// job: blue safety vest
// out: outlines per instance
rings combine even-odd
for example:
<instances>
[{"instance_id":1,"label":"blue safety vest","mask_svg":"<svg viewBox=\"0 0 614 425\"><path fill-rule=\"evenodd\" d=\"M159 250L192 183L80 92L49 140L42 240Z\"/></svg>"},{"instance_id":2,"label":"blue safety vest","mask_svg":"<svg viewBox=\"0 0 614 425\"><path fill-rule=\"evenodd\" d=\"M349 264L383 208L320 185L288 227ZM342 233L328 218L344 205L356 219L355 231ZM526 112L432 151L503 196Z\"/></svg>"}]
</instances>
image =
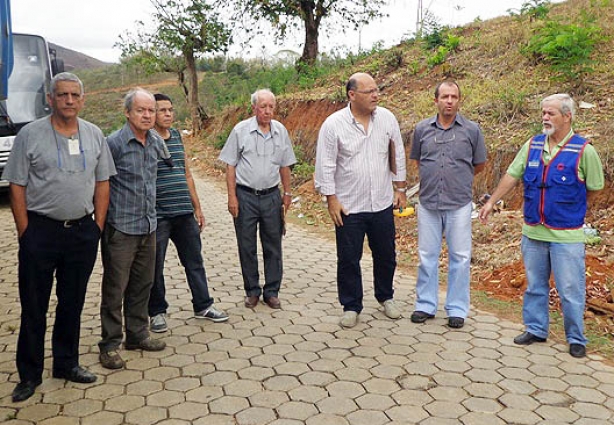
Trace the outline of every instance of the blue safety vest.
<instances>
[{"instance_id":1,"label":"blue safety vest","mask_svg":"<svg viewBox=\"0 0 614 425\"><path fill-rule=\"evenodd\" d=\"M546 138L546 134L540 134L531 140L523 179L524 185L524 214L525 222L529 225L536 225L541 224L553 229L576 229L582 227L587 209L587 194L585 182L578 177L579 162L584 149L589 142L578 135L573 135L550 161L546 166L543 161L543 151Z\"/></svg>"}]
</instances>

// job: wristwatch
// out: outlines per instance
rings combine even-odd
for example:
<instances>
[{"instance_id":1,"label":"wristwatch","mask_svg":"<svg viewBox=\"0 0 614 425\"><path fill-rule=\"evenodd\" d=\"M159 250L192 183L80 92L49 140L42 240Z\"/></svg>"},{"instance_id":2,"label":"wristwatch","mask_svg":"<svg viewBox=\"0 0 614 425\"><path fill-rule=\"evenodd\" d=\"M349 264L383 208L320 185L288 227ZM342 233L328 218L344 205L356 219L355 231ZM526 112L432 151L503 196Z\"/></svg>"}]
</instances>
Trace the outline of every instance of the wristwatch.
<instances>
[{"instance_id":1,"label":"wristwatch","mask_svg":"<svg viewBox=\"0 0 614 425\"><path fill-rule=\"evenodd\" d=\"M395 189L394 190L401 193L405 193L407 192L407 188L405 187L395 187Z\"/></svg>"}]
</instances>

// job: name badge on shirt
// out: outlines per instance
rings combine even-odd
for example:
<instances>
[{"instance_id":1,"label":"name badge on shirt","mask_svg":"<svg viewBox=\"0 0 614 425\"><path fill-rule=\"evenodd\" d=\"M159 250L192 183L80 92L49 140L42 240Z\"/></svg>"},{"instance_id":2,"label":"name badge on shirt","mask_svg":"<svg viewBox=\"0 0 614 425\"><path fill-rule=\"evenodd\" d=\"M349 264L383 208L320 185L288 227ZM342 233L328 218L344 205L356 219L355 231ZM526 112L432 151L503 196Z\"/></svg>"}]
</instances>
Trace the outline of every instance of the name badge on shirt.
<instances>
[{"instance_id":1,"label":"name badge on shirt","mask_svg":"<svg viewBox=\"0 0 614 425\"><path fill-rule=\"evenodd\" d=\"M78 155L80 154L80 150L79 139L77 138L72 138L68 139L68 146L69 154L72 155Z\"/></svg>"}]
</instances>

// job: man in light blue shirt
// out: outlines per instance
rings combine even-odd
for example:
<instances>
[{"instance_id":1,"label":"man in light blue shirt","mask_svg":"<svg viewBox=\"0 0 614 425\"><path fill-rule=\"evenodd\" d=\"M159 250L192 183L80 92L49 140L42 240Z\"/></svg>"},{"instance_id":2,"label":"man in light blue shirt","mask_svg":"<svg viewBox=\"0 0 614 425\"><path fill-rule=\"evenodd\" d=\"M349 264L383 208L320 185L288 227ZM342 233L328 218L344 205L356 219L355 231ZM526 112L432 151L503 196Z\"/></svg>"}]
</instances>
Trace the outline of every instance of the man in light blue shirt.
<instances>
[{"instance_id":1,"label":"man in light blue shirt","mask_svg":"<svg viewBox=\"0 0 614 425\"><path fill-rule=\"evenodd\" d=\"M219 157L227 166L228 209L234 220L245 291L245 306L252 309L258 304L261 293L265 302L270 308L279 309L281 305L278 295L281 284L283 267L282 254L283 218L291 202L291 166L297 162L295 157L287 130L281 123L273 119L276 104L275 97L270 90L262 89L252 94L252 107L256 116L241 122L234 127ZM256 237L259 228L263 252L265 283L262 289L259 284ZM281 180L283 188L283 198L278 187Z\"/></svg>"}]
</instances>

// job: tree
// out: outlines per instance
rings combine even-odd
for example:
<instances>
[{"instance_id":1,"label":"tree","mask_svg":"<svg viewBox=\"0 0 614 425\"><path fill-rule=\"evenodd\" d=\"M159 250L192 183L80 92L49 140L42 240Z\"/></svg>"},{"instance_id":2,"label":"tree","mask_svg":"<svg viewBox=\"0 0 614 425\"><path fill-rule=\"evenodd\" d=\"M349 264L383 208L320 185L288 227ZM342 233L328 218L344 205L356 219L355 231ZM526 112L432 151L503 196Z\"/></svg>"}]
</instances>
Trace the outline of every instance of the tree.
<instances>
[{"instance_id":1,"label":"tree","mask_svg":"<svg viewBox=\"0 0 614 425\"><path fill-rule=\"evenodd\" d=\"M299 65L314 65L319 52L318 40L321 22L326 18L334 19L342 30L348 29L350 27L356 29L376 18L382 17L381 7L386 4L388 0L233 0L237 6L238 19L245 16L258 20L267 20L273 27L279 40L284 38L289 30L304 27L305 38L302 55L299 60Z\"/></svg>"},{"instance_id":2,"label":"tree","mask_svg":"<svg viewBox=\"0 0 614 425\"><path fill-rule=\"evenodd\" d=\"M156 10L152 16L156 29L149 31L143 22L137 22L137 33L128 33L124 36L120 35L120 40L117 44L122 50L122 58L131 59L150 71L176 72L190 108L193 130L197 132L202 128L202 122L208 117L199 100L196 60L200 55L207 53L225 52L231 41L231 32L221 20L218 13L208 0L149 0ZM186 71L188 83L186 85Z\"/></svg>"}]
</instances>

